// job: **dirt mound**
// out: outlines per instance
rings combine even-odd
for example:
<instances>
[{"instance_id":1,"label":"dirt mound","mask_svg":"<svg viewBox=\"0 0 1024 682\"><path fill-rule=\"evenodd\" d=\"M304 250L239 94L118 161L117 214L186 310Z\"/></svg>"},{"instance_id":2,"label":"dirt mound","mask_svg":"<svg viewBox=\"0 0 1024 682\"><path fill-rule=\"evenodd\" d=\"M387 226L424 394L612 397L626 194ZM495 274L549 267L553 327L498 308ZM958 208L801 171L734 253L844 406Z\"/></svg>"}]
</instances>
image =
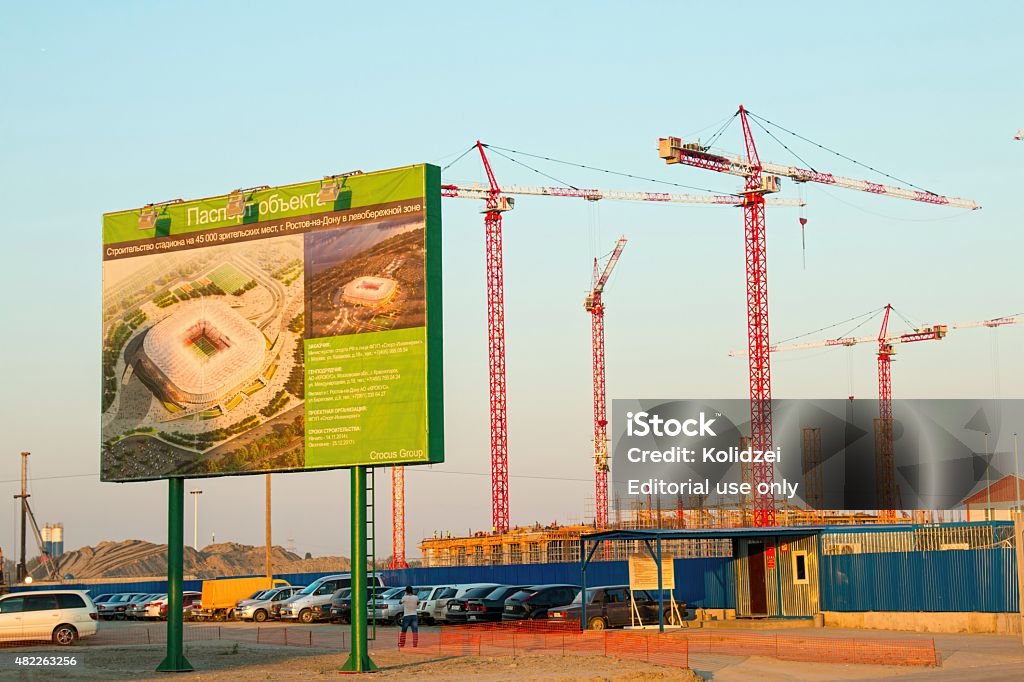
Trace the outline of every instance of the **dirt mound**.
<instances>
[{"instance_id":1,"label":"dirt mound","mask_svg":"<svg viewBox=\"0 0 1024 682\"><path fill-rule=\"evenodd\" d=\"M87 546L66 553L59 559L58 572L60 576L71 575L76 579L159 577L167 574L166 545L136 540L104 541L93 547ZM203 579L232 575L261 574L265 567L265 548L228 542L210 545L197 551L190 547L184 547L184 571L187 576ZM272 549L272 562L275 573L295 573L333 571L347 571L350 567L349 558L337 556L315 557L306 559L275 545ZM30 573L37 579L45 578L46 571L37 558L29 562Z\"/></svg>"}]
</instances>

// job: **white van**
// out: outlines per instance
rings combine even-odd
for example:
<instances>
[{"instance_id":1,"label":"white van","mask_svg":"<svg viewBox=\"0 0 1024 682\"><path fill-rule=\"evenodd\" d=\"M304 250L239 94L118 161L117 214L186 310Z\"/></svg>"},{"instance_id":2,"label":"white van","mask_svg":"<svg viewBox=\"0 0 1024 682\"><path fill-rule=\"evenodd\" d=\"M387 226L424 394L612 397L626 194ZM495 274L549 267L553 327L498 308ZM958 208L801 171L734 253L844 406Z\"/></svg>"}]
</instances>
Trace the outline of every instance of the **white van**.
<instances>
[{"instance_id":1,"label":"white van","mask_svg":"<svg viewBox=\"0 0 1024 682\"><path fill-rule=\"evenodd\" d=\"M323 606L329 603L335 591L344 588L351 587L351 573L323 576L293 596L282 602L277 616L282 620L297 620L305 624L312 623L316 618L316 614L313 610L313 606ZM367 586L375 586L379 589L384 586L383 581L379 574L367 574Z\"/></svg>"},{"instance_id":2,"label":"white van","mask_svg":"<svg viewBox=\"0 0 1024 682\"><path fill-rule=\"evenodd\" d=\"M71 645L81 637L96 635L98 617L96 607L86 592L75 590L51 590L13 593L0 597L0 641L35 640L47 640L59 645Z\"/></svg>"}]
</instances>

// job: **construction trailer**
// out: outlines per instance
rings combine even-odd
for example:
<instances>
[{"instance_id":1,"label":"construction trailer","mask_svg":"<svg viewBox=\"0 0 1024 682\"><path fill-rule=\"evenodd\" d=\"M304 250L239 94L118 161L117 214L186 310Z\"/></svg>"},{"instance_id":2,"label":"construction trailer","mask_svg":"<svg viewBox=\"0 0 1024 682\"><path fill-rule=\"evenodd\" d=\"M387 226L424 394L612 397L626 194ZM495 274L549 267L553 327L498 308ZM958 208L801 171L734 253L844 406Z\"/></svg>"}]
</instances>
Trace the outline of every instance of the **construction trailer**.
<instances>
[{"instance_id":1,"label":"construction trailer","mask_svg":"<svg viewBox=\"0 0 1024 682\"><path fill-rule=\"evenodd\" d=\"M1011 522L995 522L936 524L882 524L830 526L613 530L593 533L581 537L580 570L585 578L602 544L626 544L636 552L675 557L677 566L681 563L673 552L673 542L725 541L731 548L723 564L716 564L714 580L724 583L724 608L718 609L720 618L820 619L822 624L843 627L859 626L952 631L1019 632L1016 543ZM675 594L677 600L695 603L690 595L708 587L707 577ZM677 567L676 574L696 576Z\"/></svg>"}]
</instances>

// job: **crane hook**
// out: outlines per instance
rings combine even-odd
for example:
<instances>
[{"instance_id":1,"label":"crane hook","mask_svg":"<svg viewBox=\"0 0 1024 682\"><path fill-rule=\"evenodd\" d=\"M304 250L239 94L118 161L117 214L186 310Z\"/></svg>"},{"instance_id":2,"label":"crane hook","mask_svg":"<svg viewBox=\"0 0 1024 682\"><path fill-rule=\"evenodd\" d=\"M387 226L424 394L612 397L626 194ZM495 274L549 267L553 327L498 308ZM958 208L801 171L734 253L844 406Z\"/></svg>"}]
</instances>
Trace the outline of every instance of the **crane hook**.
<instances>
[{"instance_id":1,"label":"crane hook","mask_svg":"<svg viewBox=\"0 0 1024 682\"><path fill-rule=\"evenodd\" d=\"M808 221L805 217L802 216L798 218L801 229L802 257L803 269L806 270L806 250L805 231L805 227Z\"/></svg>"}]
</instances>

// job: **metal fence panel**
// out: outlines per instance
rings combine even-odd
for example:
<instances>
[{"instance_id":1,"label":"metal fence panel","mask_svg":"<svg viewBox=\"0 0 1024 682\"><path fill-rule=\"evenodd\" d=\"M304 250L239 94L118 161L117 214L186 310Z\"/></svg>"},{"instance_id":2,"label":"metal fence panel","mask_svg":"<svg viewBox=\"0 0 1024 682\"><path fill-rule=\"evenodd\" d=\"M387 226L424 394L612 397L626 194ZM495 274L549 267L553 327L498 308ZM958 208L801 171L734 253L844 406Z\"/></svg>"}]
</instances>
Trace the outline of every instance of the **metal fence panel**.
<instances>
[{"instance_id":1,"label":"metal fence panel","mask_svg":"<svg viewBox=\"0 0 1024 682\"><path fill-rule=\"evenodd\" d=\"M821 557L822 585L822 609L829 611L1015 612L1018 606L1016 570L1013 550L1000 548L968 550L901 552L826 555Z\"/></svg>"}]
</instances>

